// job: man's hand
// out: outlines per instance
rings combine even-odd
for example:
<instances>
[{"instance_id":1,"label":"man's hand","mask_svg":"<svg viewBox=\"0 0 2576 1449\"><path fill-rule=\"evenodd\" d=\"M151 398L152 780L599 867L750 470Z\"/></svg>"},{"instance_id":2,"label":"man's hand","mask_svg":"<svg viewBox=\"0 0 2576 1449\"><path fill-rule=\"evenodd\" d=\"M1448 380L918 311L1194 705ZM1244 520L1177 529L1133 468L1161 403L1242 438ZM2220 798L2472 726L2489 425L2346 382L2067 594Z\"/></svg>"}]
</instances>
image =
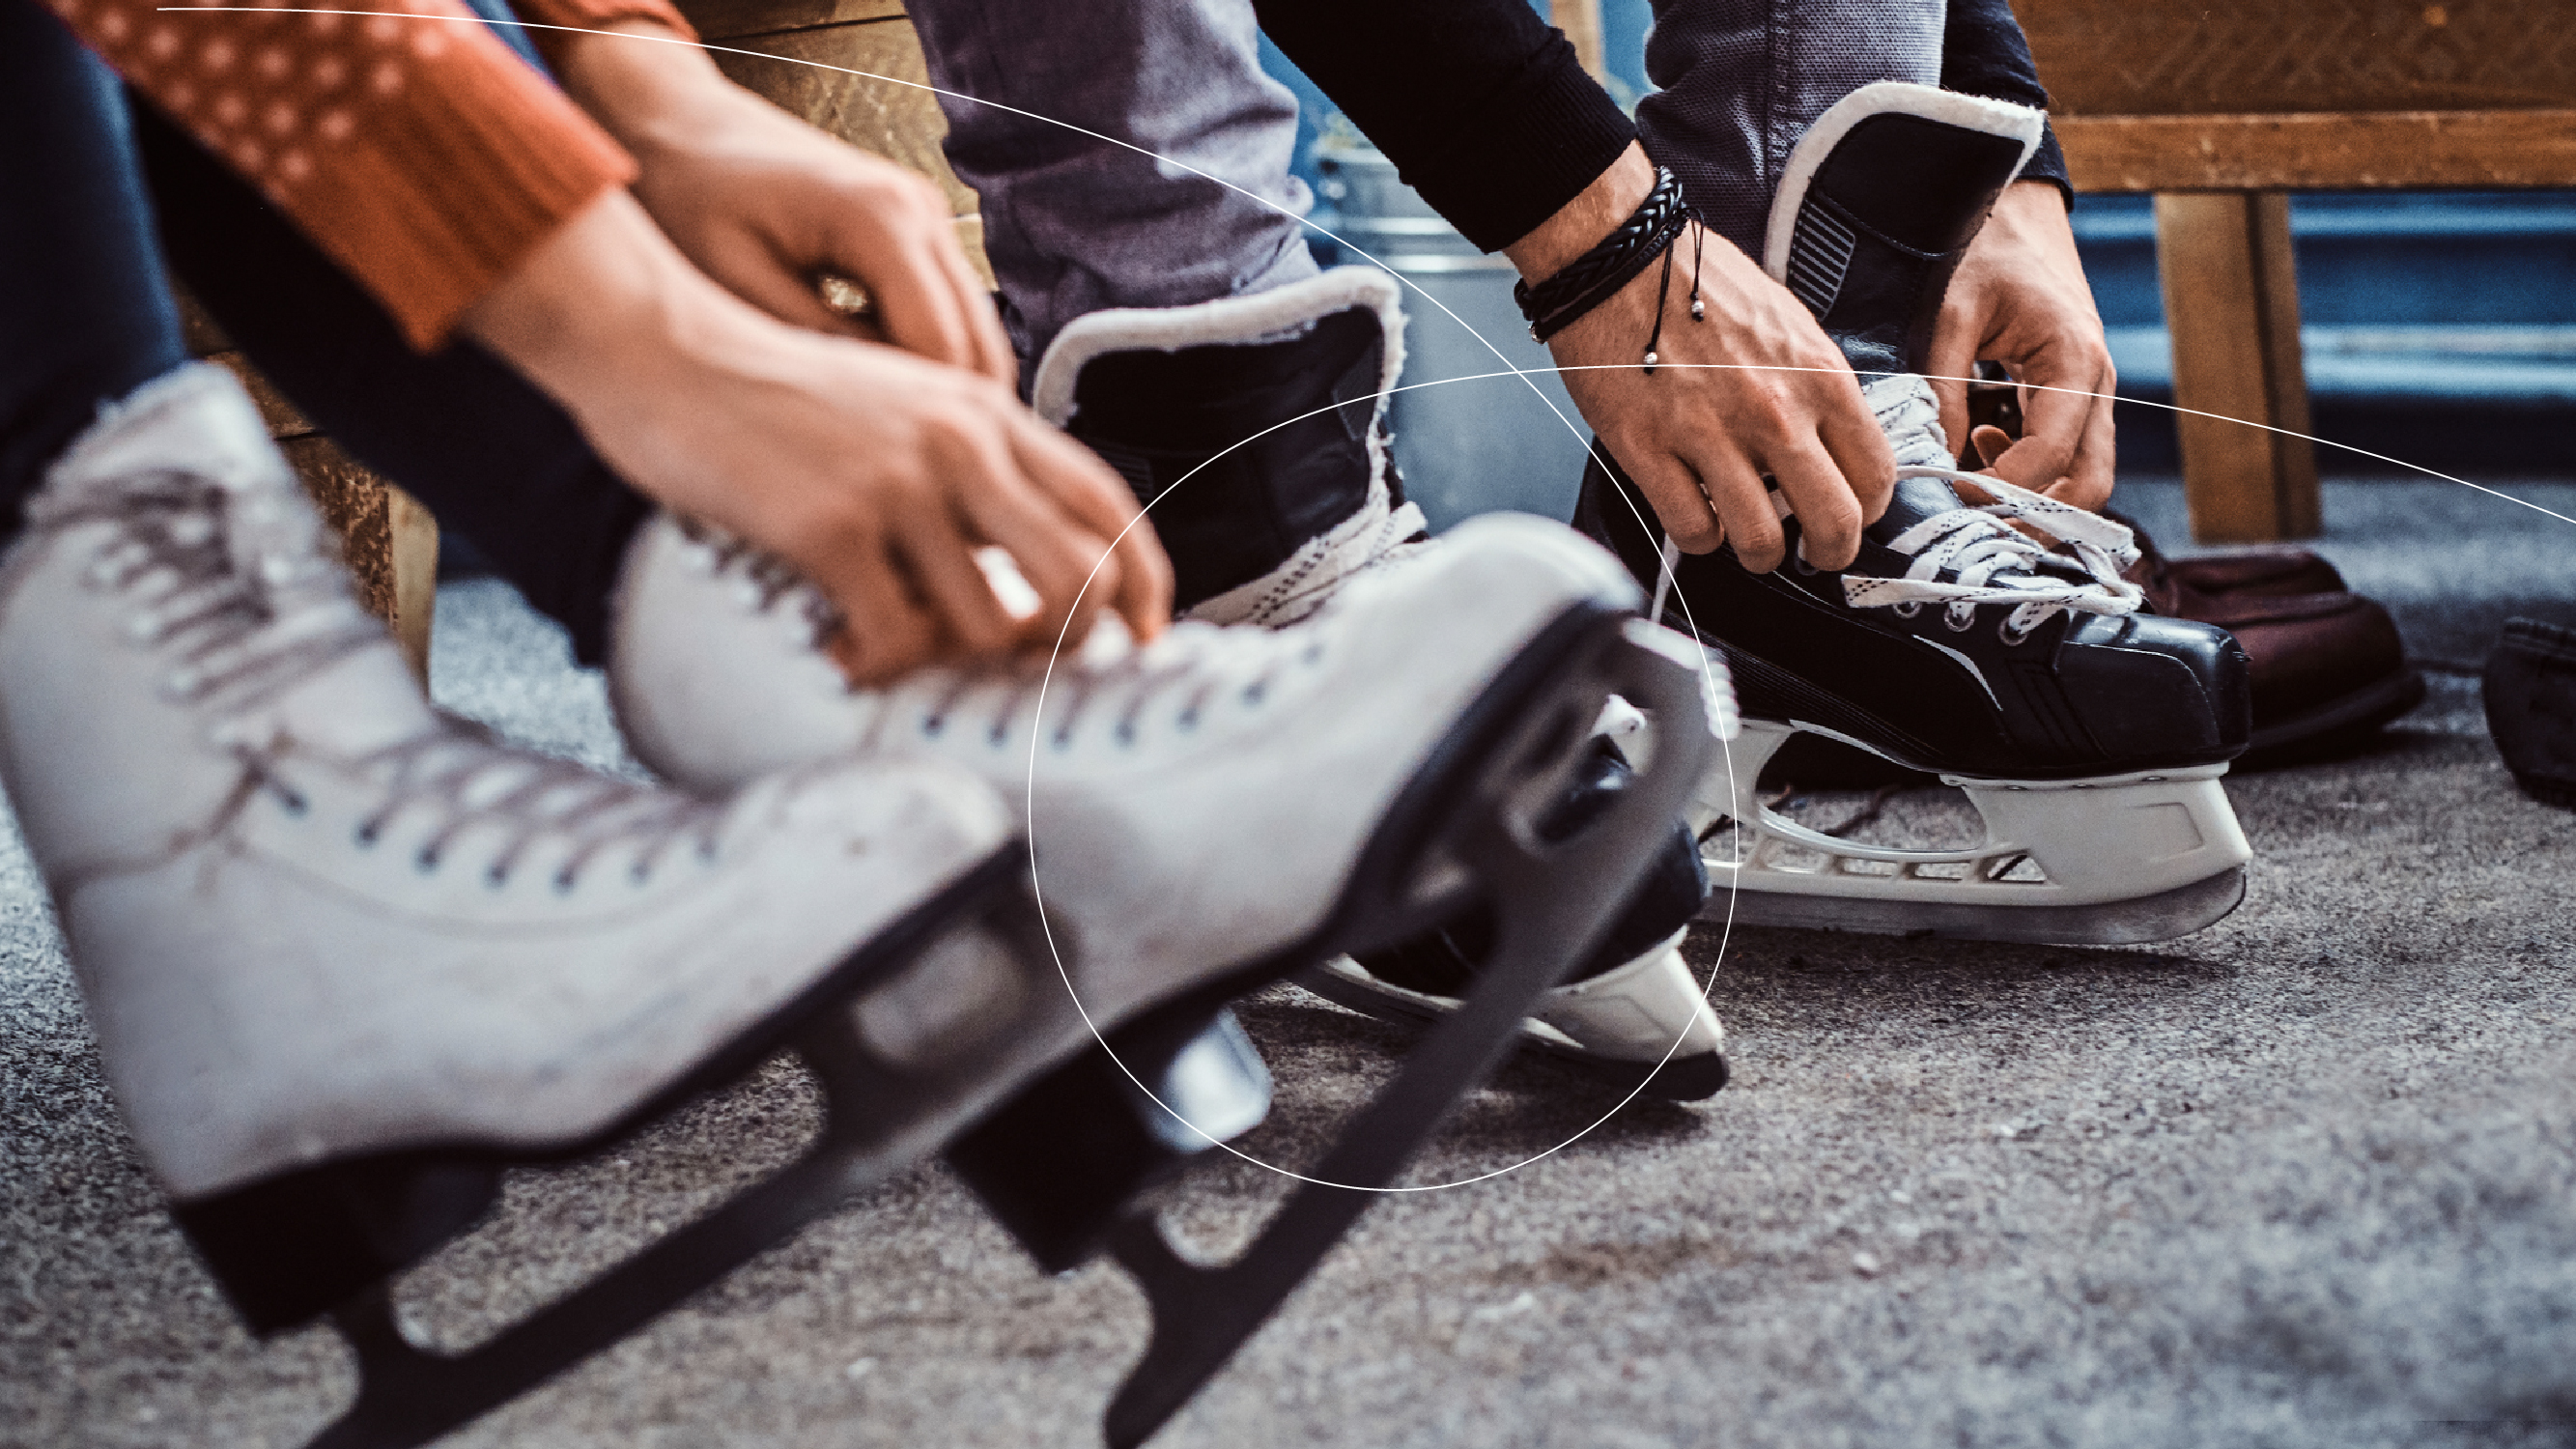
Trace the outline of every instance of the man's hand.
<instances>
[{"instance_id":1,"label":"man's hand","mask_svg":"<svg viewBox=\"0 0 2576 1449\"><path fill-rule=\"evenodd\" d=\"M1082 639L1100 607L1113 607L1141 640L1156 636L1170 619L1171 570L1127 487L1086 449L1035 418L1002 382L885 347L782 325L748 307L695 271L624 192L609 192L565 225L465 316L468 329L567 407L606 462L655 501L726 530L789 562L843 612L847 628L834 648L854 680L877 684L934 660L1052 646L1060 638ZM996 596L974 554L985 545L1004 548L1039 597L1036 613L1017 620Z\"/></svg>"},{"instance_id":2,"label":"man's hand","mask_svg":"<svg viewBox=\"0 0 2576 1449\"><path fill-rule=\"evenodd\" d=\"M1981 358L2002 362L2022 391L2023 437L1987 462L1998 477L2092 511L2107 503L2114 483L2115 441L2112 399L2117 379L2097 311L2079 259L2060 191L2049 181L2025 181L2008 186L1952 280L1938 321L1929 364L1945 433L1955 442L1969 435L1965 380Z\"/></svg>"},{"instance_id":3,"label":"man's hand","mask_svg":"<svg viewBox=\"0 0 2576 1449\"><path fill-rule=\"evenodd\" d=\"M627 21L608 34L577 34L556 50L567 90L636 156L642 172L633 190L653 219L694 264L737 295L782 321L812 330L857 335L858 328L822 300L819 282L825 274L842 276L864 290L884 339L924 357L970 369L1009 385L1016 366L985 288L965 258L945 196L928 179L828 136L725 79L702 50L649 21Z\"/></svg>"},{"instance_id":4,"label":"man's hand","mask_svg":"<svg viewBox=\"0 0 2576 1449\"><path fill-rule=\"evenodd\" d=\"M1650 500L1666 533L1686 552L1707 553L1724 541L1752 571L1768 571L1784 560L1784 533L1763 480L1770 476L1801 523L1803 557L1819 567L1841 568L1856 558L1862 528L1883 513L1894 485L1894 455L1862 399L1856 375L1804 306L1733 245L1693 226L1675 240L1669 272L1660 260L1549 342L1569 392L1602 441ZM1634 144L1587 192L1505 251L1533 285L1551 275L1626 220L1653 187L1653 168ZM1654 329L1659 288L1663 296L1663 321L1654 375L1643 373L1642 358ZM1695 259L1706 320L1689 315Z\"/></svg>"}]
</instances>

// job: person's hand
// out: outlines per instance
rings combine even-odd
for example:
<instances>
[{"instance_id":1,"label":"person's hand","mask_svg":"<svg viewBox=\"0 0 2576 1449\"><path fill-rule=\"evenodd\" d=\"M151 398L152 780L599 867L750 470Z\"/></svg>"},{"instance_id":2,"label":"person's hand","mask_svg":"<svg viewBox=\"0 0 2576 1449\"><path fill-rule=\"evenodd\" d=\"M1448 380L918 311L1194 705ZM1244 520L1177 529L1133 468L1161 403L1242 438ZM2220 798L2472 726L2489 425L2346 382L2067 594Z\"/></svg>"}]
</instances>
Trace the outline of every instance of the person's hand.
<instances>
[{"instance_id":1,"label":"person's hand","mask_svg":"<svg viewBox=\"0 0 2576 1449\"><path fill-rule=\"evenodd\" d=\"M2023 430L2019 441L1985 457L1990 471L2005 480L2087 510L2101 509L2113 490L2116 450L2112 400L2117 378L2060 193L2053 183L2029 180L2008 186L1956 272L1945 297L1928 361L1946 435L1955 441L1968 438L1966 379L1979 359L1998 360L2022 387Z\"/></svg>"},{"instance_id":2,"label":"person's hand","mask_svg":"<svg viewBox=\"0 0 2576 1449\"><path fill-rule=\"evenodd\" d=\"M885 340L932 360L955 364L1011 385L1016 365L986 289L963 253L947 199L932 182L898 165L840 142L725 79L703 50L649 21L623 21L612 33L575 35L555 48L567 90L636 156L640 170L634 194L686 257L733 293L786 323L819 331L866 336L864 329L826 303L819 287L824 275L840 276L867 293L871 320Z\"/></svg>"},{"instance_id":3,"label":"person's hand","mask_svg":"<svg viewBox=\"0 0 2576 1449\"><path fill-rule=\"evenodd\" d=\"M1896 473L1893 453L1863 400L1854 372L1805 307L1733 245L1692 226L1675 241L1669 272L1660 261L1549 341L1568 391L1605 446L1651 502L1665 531L1685 552L1706 553L1727 542L1749 570L1766 572L1784 560L1784 533L1764 480L1771 477L1800 523L1802 555L1817 567L1842 568L1856 557L1862 528L1885 511ZM1653 168L1633 145L1592 188L1506 252L1534 284L1553 274L1626 219L1653 187ZM1640 364L1654 326L1659 288L1664 290L1658 367L1649 377ZM1689 315L1695 257L1706 320Z\"/></svg>"},{"instance_id":4,"label":"person's hand","mask_svg":"<svg viewBox=\"0 0 2576 1449\"><path fill-rule=\"evenodd\" d=\"M608 464L656 502L730 532L790 563L842 612L846 626L833 647L853 680L878 684L933 660L1046 647L1083 636L1100 607L1115 608L1140 640L1155 637L1170 619L1171 570L1127 487L1092 454L1030 413L998 380L884 347L783 325L744 304L695 271L624 192L609 192L566 224L465 315L466 328L564 405ZM1005 549L1038 597L1036 611L1018 619L995 593L975 555L987 545Z\"/></svg>"}]
</instances>

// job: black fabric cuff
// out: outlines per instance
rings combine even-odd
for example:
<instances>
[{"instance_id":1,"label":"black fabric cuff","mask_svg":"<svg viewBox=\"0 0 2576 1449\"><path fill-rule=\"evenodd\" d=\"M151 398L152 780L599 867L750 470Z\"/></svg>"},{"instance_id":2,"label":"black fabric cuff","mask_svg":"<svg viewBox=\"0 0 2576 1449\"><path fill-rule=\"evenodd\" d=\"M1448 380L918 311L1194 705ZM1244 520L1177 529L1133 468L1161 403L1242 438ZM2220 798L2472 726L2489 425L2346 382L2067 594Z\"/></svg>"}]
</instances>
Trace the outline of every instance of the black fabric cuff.
<instances>
[{"instance_id":1,"label":"black fabric cuff","mask_svg":"<svg viewBox=\"0 0 2576 1449\"><path fill-rule=\"evenodd\" d=\"M1425 134L1399 139L1414 153L1408 156L1372 134L1422 198L1481 250L1495 252L1533 231L1597 180L1636 138L1635 125L1581 67L1572 45L1553 31L1546 45L1503 85L1434 136Z\"/></svg>"},{"instance_id":2,"label":"black fabric cuff","mask_svg":"<svg viewBox=\"0 0 2576 1449\"><path fill-rule=\"evenodd\" d=\"M2044 130L2042 141L2032 158L2019 175L2018 180L2051 182L2058 188L2070 211L2073 207L2075 194L2064 155L2052 124Z\"/></svg>"},{"instance_id":3,"label":"black fabric cuff","mask_svg":"<svg viewBox=\"0 0 2576 1449\"><path fill-rule=\"evenodd\" d=\"M1635 126L1582 67L1570 42L1536 15L1526 0L1255 0L1254 10L1267 35L1397 167L1401 178L1480 249L1493 252L1529 233L1595 181L1636 137Z\"/></svg>"}]
</instances>

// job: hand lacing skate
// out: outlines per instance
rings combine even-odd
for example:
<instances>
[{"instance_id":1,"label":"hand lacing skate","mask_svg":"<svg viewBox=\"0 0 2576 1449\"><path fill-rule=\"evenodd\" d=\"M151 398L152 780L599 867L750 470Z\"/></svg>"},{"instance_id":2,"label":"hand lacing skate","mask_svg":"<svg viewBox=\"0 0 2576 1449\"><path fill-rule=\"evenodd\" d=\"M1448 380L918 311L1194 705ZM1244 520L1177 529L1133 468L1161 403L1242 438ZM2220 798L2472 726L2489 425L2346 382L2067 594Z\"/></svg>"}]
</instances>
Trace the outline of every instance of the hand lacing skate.
<instances>
[{"instance_id":1,"label":"hand lacing skate","mask_svg":"<svg viewBox=\"0 0 2576 1449\"><path fill-rule=\"evenodd\" d=\"M1846 603L1855 608L1889 608L1902 617L1914 617L1927 602L1944 605L1944 625L1956 631L1974 627L1976 605L2005 602L2015 606L1998 629L2007 643L2019 643L2062 610L2123 617L2144 606L2144 589L2121 576L2140 556L2130 529L2112 520L1987 475L1956 469L1940 436L1937 403L1925 378L1904 375L1876 380L1865 389L1900 461L1897 480L1927 479L1979 489L1996 501L1982 506L1965 505L1927 517L1886 542L1887 549L1913 559L1902 578L1847 574L1841 579ZM1679 546L1666 537L1651 617L1662 619ZM2010 525L2009 519L2028 523L2062 542L2068 552L2060 553Z\"/></svg>"},{"instance_id":2,"label":"hand lacing skate","mask_svg":"<svg viewBox=\"0 0 2576 1449\"><path fill-rule=\"evenodd\" d=\"M1117 746L1134 745L1147 718L1167 718L1176 732L1194 730L1209 708L1230 697L1247 708L1262 704L1288 667L1321 664L1325 640L1313 636L1296 642L1184 619L1150 644L1138 646L1120 621L1104 617L1080 646L1049 659L1007 660L981 666L926 670L884 693L921 702L911 725L929 739L948 735L963 718L994 748L1030 739L1042 724L1046 743L1058 750L1072 749L1090 722L1103 721ZM785 562L707 525L681 522L683 534L704 550L704 565L720 579L740 579L742 602L753 611L791 618L807 646L819 648L844 626L842 615ZM904 711L889 708L879 716L868 743L880 743ZM1420 516L1409 504L1379 520L1379 532L1403 526L1404 515ZM1385 561L1380 548L1364 567ZM872 692L843 683L851 695Z\"/></svg>"},{"instance_id":3,"label":"hand lacing skate","mask_svg":"<svg viewBox=\"0 0 2576 1449\"><path fill-rule=\"evenodd\" d=\"M349 597L324 536L309 514L256 494L237 498L219 484L180 471L143 477L111 498L68 502L43 493L28 503L30 526L55 532L98 521L114 525L82 573L89 585L136 601L123 632L136 645L176 656L157 688L172 704L214 703L220 712L208 736L235 757L253 787L271 792L291 814L309 807L281 758L283 727L259 709L349 654L385 644L382 627ZM703 856L715 851L718 812L559 761L509 752L479 727L432 714L432 730L364 756L358 768L382 781L386 798L355 829L356 844L373 847L403 813L424 806L438 822L416 849L421 870L439 869L452 841L475 826L498 827L497 849L485 866L486 879L497 888L541 838L567 846L552 878L557 892L569 893L594 857L622 843L636 846L630 875L642 883L674 842L689 837Z\"/></svg>"}]
</instances>

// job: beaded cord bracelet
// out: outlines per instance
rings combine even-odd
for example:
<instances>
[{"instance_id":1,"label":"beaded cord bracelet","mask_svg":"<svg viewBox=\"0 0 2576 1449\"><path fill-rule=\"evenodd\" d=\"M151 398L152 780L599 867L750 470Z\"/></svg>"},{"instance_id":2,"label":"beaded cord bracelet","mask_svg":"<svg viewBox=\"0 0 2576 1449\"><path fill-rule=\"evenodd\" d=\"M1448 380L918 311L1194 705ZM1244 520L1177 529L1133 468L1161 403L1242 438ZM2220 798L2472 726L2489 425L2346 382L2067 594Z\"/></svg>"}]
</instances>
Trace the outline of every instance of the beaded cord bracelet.
<instances>
[{"instance_id":1,"label":"beaded cord bracelet","mask_svg":"<svg viewBox=\"0 0 2576 1449\"><path fill-rule=\"evenodd\" d=\"M1683 228L1698 220L1684 198L1679 181L1668 168L1658 166L1655 187L1625 222L1564 268L1538 285L1517 282L1513 291L1535 341L1544 342L1585 315L1660 259L1664 267L1654 326L1644 350L1644 369L1650 377L1655 370L1671 271L1671 251ZM1704 320L1705 308L1698 289L1705 233L1694 233L1691 310L1693 321Z\"/></svg>"}]
</instances>

